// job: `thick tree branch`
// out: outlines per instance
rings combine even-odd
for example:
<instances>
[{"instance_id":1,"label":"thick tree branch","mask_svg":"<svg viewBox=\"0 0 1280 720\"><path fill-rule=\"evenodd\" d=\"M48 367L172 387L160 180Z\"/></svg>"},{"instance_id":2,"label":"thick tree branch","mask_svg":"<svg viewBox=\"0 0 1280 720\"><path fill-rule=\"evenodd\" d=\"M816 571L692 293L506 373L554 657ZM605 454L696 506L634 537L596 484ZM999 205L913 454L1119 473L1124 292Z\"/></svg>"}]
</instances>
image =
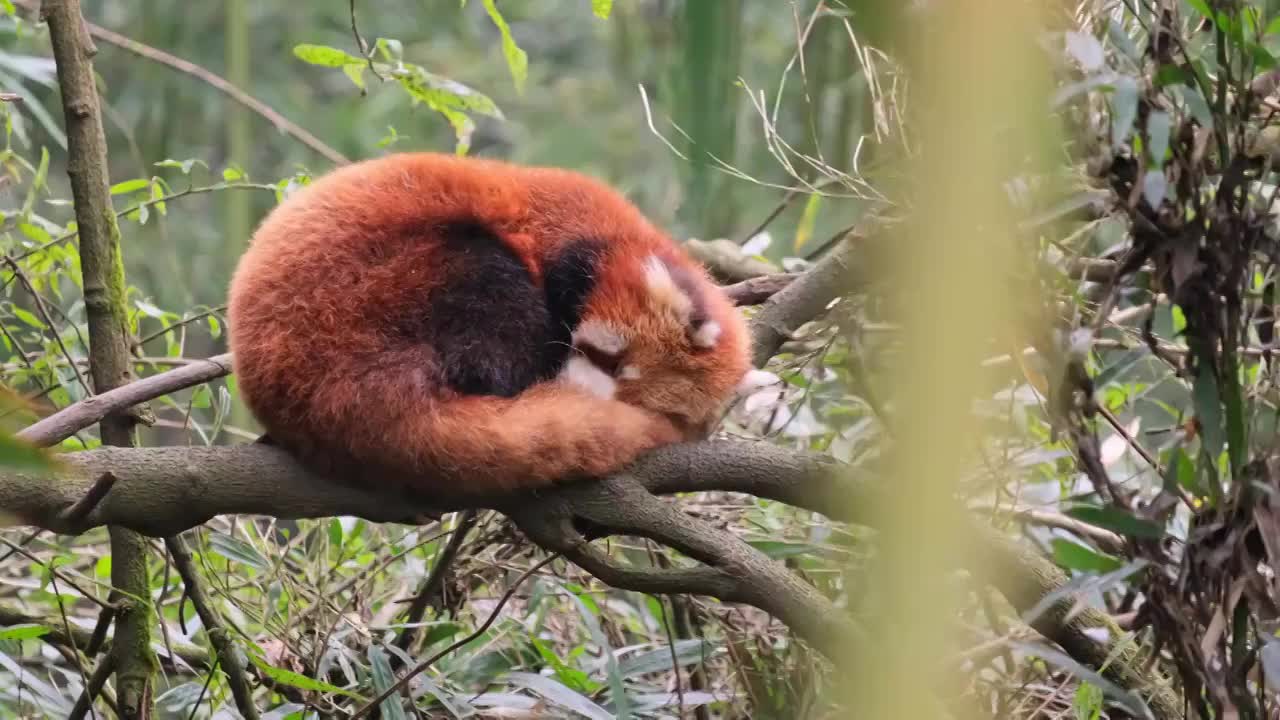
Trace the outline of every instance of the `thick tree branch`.
<instances>
[{"instance_id":1,"label":"thick tree branch","mask_svg":"<svg viewBox=\"0 0 1280 720\"><path fill-rule=\"evenodd\" d=\"M864 282L855 269L854 259L861 249L859 240L863 237L857 230L848 232L837 248L792 282L769 298L751 320L751 330L754 341L752 362L758 367L763 366L791 336L798 328L820 316L834 300Z\"/></svg>"},{"instance_id":2,"label":"thick tree branch","mask_svg":"<svg viewBox=\"0 0 1280 720\"><path fill-rule=\"evenodd\" d=\"M828 656L834 658L858 638L849 620L814 589L785 568L732 535L680 511L674 504L652 495L636 477L620 476L605 480L565 487L535 503L514 503L504 510L537 544L554 549L609 584L639 592L684 593L693 592L751 605L776 617ZM614 564L607 555L591 547L573 527L576 520L616 533L644 537L665 544L698 561L706 567L677 570L627 568Z\"/></svg>"},{"instance_id":3,"label":"thick tree branch","mask_svg":"<svg viewBox=\"0 0 1280 720\"><path fill-rule=\"evenodd\" d=\"M760 561L733 548L722 537L705 535L694 519L638 489L660 494L717 490L746 493L819 512L835 519L874 525L881 488L874 478L854 475L825 456L794 452L762 442L729 441L669 446L649 454L613 481L569 485L519 500L497 497L486 505L511 514L531 538L548 549L561 552L610 585L646 592L699 594L756 605L786 621L797 621L796 631L822 649L831 646L826 633L847 631L832 617L798 618L801 607L820 608L792 579L780 580L768 566L761 575L751 564ZM28 473L0 472L0 507L56 532L80 532L109 522L150 535L166 537L220 514L261 514L292 518L355 515L376 522L408 521L428 508L343 486L307 472L282 451L262 444L221 448L106 448L65 455L66 469L55 481ZM990 562L970 570L998 588L1021 611L1028 611L1066 580L1047 558L976 522L973 530ZM1100 613L1080 613L1066 621L1072 600L1064 597L1032 624L1082 662L1103 668L1101 660L1119 650L1122 662L1106 665L1108 677L1128 688L1143 687L1147 676L1115 642L1098 644L1085 633L1089 628L1115 629ZM584 539L570 523L576 518L615 533L653 537L709 564L699 567L665 570L622 566ZM66 528L62 513L107 472L120 478L105 498L86 515L80 527ZM1168 707L1177 700L1168 687L1155 687L1152 705ZM758 582L744 591L743 582Z\"/></svg>"}]
</instances>

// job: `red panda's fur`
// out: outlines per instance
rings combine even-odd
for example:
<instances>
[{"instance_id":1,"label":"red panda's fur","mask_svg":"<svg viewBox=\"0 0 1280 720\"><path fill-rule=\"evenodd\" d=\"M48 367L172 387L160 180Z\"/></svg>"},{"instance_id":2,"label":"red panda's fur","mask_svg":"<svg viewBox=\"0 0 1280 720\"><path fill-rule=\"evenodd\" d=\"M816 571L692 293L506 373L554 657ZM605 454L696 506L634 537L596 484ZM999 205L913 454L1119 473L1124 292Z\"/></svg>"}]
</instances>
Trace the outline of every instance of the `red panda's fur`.
<instances>
[{"instance_id":1,"label":"red panda's fur","mask_svg":"<svg viewBox=\"0 0 1280 720\"><path fill-rule=\"evenodd\" d=\"M600 182L570 171L414 152L344 166L294 193L264 219L239 264L229 290L229 338L240 394L272 440L306 461L334 474L448 495L545 485L558 479L609 474L657 446L700 436L750 368L747 331L740 315L703 270L624 198ZM547 319L545 326L521 327L524 315ZM458 338L456 346L440 347L437 338ZM525 359L528 347L546 355Z\"/></svg>"}]
</instances>

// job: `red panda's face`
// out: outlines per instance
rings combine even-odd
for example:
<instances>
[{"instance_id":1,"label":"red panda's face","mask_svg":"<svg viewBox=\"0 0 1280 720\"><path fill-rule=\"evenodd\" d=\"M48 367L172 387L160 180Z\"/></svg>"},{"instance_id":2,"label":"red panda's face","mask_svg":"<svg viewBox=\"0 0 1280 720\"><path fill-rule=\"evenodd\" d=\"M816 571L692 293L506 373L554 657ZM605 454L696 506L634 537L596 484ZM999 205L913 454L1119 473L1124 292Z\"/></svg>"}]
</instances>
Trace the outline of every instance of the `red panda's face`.
<instances>
[{"instance_id":1,"label":"red panda's face","mask_svg":"<svg viewBox=\"0 0 1280 720\"><path fill-rule=\"evenodd\" d=\"M574 349L559 378L603 398L611 398L664 415L694 439L705 435L750 369L748 330L742 317L723 294L702 275L680 265L651 256L613 267L597 293L588 301L582 321L573 334Z\"/></svg>"}]
</instances>

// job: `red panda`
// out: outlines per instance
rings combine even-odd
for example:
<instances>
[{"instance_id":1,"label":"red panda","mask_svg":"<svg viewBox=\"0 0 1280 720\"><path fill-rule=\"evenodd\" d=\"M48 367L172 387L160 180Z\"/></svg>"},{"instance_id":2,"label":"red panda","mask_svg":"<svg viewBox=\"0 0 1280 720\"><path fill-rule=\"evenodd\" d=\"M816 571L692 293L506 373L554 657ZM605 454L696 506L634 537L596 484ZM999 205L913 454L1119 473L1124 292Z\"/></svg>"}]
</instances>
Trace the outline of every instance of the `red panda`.
<instances>
[{"instance_id":1,"label":"red panda","mask_svg":"<svg viewBox=\"0 0 1280 720\"><path fill-rule=\"evenodd\" d=\"M403 153L343 166L291 194L262 220L232 277L228 303L229 339L240 394L272 442L321 472L443 496L541 487L560 480L606 476L658 446L702 437L750 369L749 338L743 317L700 266L617 192L597 180L570 171L430 153Z\"/></svg>"}]
</instances>

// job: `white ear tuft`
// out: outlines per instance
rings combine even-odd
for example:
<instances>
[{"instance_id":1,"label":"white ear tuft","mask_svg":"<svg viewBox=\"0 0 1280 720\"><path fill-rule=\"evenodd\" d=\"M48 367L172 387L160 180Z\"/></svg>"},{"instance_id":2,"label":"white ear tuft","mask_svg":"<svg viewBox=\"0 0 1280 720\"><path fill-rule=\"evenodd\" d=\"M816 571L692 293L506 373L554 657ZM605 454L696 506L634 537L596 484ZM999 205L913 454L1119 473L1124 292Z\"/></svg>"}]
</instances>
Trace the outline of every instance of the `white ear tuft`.
<instances>
[{"instance_id":1,"label":"white ear tuft","mask_svg":"<svg viewBox=\"0 0 1280 720\"><path fill-rule=\"evenodd\" d=\"M686 321L692 310L693 302L679 286L664 262L658 256L652 255L646 259L643 266L646 285L652 299L658 304L672 311L682 322Z\"/></svg>"},{"instance_id":2,"label":"white ear tuft","mask_svg":"<svg viewBox=\"0 0 1280 720\"><path fill-rule=\"evenodd\" d=\"M574 332L572 336L575 343L589 345L605 353L616 355L622 353L628 346L627 338L613 329L607 324L597 320L587 320L582 322Z\"/></svg>"},{"instance_id":3,"label":"white ear tuft","mask_svg":"<svg viewBox=\"0 0 1280 720\"><path fill-rule=\"evenodd\" d=\"M692 335L693 344L697 347L707 349L714 347L718 341L722 333L722 328L720 324L712 319L703 323L695 329Z\"/></svg>"}]
</instances>

